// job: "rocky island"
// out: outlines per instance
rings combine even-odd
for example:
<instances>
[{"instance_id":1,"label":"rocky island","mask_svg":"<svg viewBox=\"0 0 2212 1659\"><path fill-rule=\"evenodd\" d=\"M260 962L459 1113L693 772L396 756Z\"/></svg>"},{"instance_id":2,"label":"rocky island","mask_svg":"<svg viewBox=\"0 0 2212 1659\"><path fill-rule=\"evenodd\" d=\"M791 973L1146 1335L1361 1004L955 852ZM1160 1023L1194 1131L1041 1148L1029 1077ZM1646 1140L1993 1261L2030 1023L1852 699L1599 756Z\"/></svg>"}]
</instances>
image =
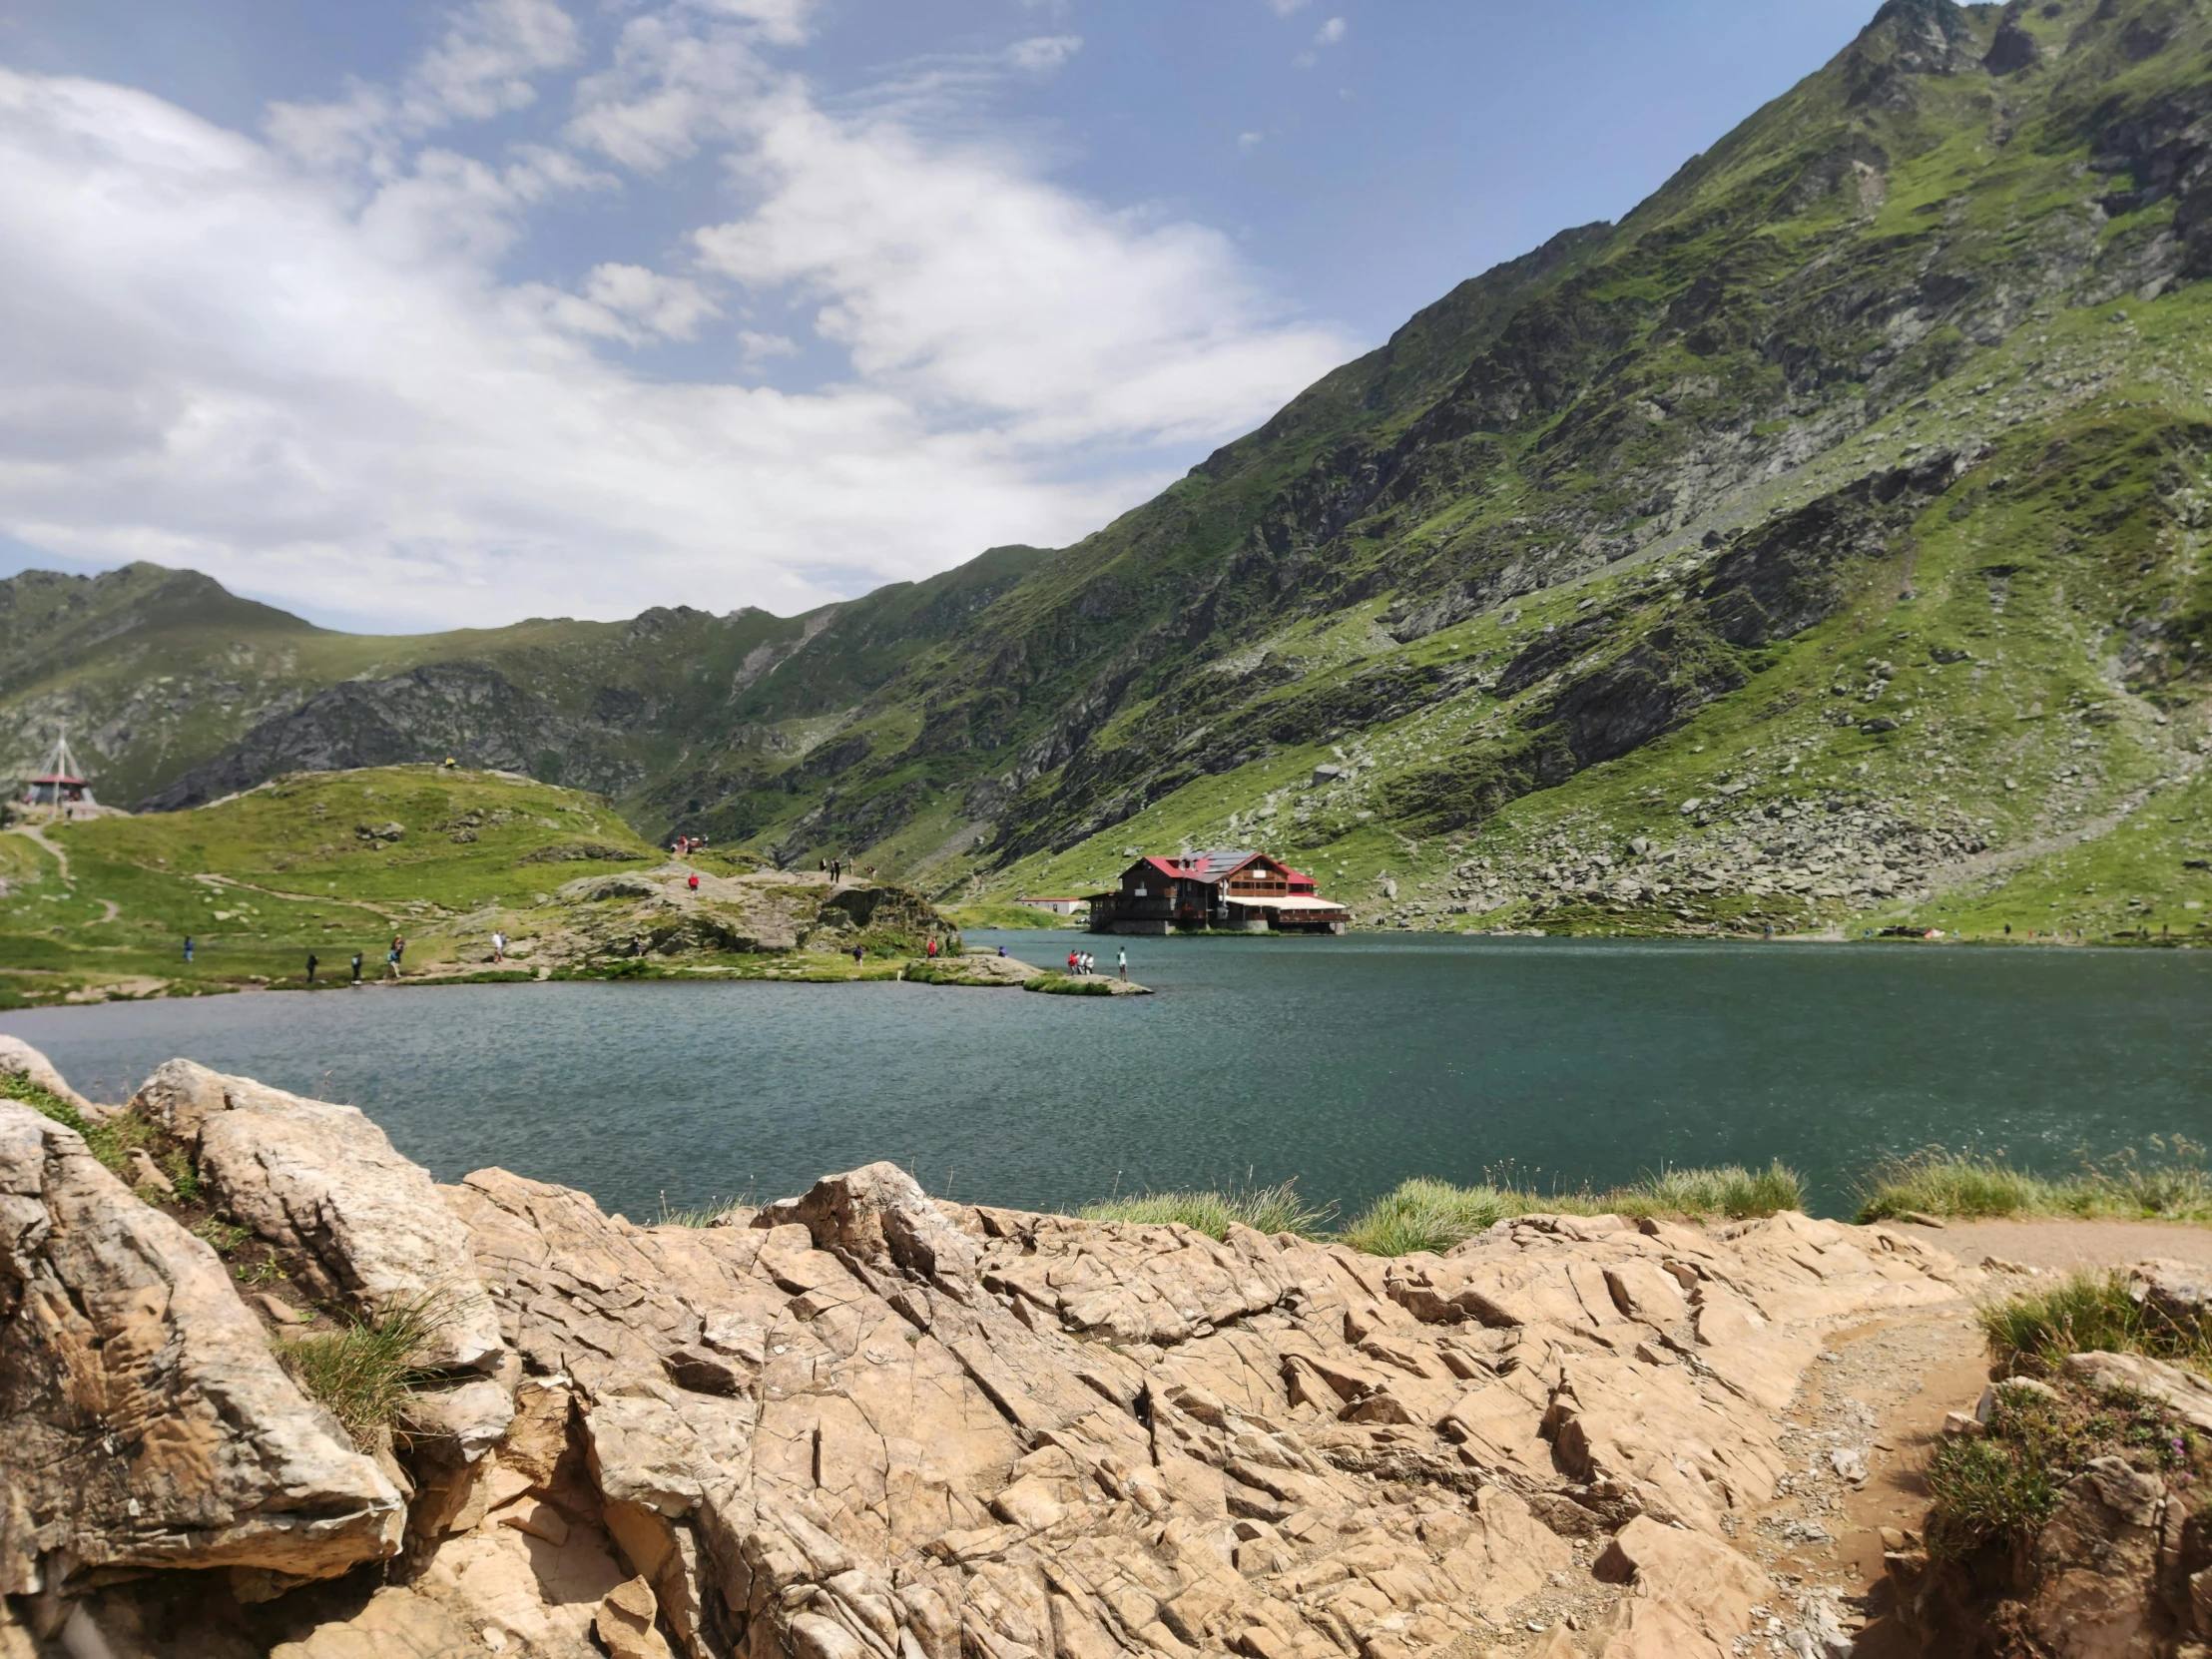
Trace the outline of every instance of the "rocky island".
<instances>
[{"instance_id":1,"label":"rocky island","mask_svg":"<svg viewBox=\"0 0 2212 1659\"><path fill-rule=\"evenodd\" d=\"M1577 1214L1516 1216L1447 1251L1382 1258L1296 1234L1099 1222L937 1201L888 1162L827 1177L802 1196L688 1225L641 1226L572 1191L492 1168L441 1187L358 1111L171 1060L119 1108L84 1101L38 1053L9 1039L0 1126L0 1653L291 1659L748 1655L748 1659L1398 1658L1517 1653L1556 1659L1846 1654L1869 1619L1933 1652L2202 1653L2212 1558L2198 1485L2212 1386L2128 1342L2038 1368L2018 1356L1951 1399L1913 1344L1948 1341L2031 1270L1953 1257L1926 1228L1840 1225L1789 1212L1717 1227ZM2084 1406L2026 1531L1975 1534L1959 1505L1882 1531L1869 1585L1810 1559L1885 1467L2003 1451L2037 1412ZM2133 1279L2138 1329L2203 1330L2212 1287L2180 1267L2147 1265ZM1893 1425L1906 1396L1951 1420L1916 1440ZM1849 1400L1871 1352L1890 1356L1889 1394Z\"/></svg>"}]
</instances>

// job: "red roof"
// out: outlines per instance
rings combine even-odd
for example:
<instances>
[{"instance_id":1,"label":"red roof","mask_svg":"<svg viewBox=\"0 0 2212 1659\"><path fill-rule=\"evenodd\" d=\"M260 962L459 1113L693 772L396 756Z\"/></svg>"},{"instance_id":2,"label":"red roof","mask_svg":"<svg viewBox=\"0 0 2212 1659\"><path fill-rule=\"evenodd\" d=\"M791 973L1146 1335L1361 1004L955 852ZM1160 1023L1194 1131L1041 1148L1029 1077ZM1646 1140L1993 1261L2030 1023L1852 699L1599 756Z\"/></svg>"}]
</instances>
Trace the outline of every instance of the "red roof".
<instances>
[{"instance_id":1,"label":"red roof","mask_svg":"<svg viewBox=\"0 0 2212 1659\"><path fill-rule=\"evenodd\" d=\"M1189 879L1211 884L1227 880L1260 859L1281 868L1290 886L1314 889L1317 878L1296 870L1267 854L1243 850L1221 850L1199 854L1186 858L1147 855L1140 860L1171 879Z\"/></svg>"}]
</instances>

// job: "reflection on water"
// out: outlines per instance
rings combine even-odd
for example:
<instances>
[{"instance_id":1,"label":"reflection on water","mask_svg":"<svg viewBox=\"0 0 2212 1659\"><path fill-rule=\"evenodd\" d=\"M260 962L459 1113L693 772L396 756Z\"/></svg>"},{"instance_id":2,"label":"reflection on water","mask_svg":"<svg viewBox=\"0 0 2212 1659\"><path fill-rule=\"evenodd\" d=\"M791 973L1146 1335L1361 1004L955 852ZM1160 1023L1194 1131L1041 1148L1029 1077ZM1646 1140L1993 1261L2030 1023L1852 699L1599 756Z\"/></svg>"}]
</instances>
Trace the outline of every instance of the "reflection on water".
<instances>
[{"instance_id":1,"label":"reflection on water","mask_svg":"<svg viewBox=\"0 0 2212 1659\"><path fill-rule=\"evenodd\" d=\"M45 1048L79 1085L115 1097L174 1053L306 1093L359 1103L443 1181L489 1163L582 1188L638 1219L669 1203L799 1191L821 1173L884 1157L908 1166L935 1192L1023 1207L1062 1207L1115 1189L1297 1176L1308 1194L1351 1206L1414 1173L1467 1181L1506 1163L1545 1184L1609 1183L1661 1165L1784 1159L1806 1171L1831 1211L1872 1157L1934 1143L1983 1145L2050 1168L2166 1134L2212 1139L2205 1061L2212 1026L2212 956L2205 953L1356 936L1322 939L1130 939L1132 973L1161 994L1113 1000L900 985L537 984L241 996L0 1014L0 1027ZM1064 960L1070 934L972 934L1037 962Z\"/></svg>"}]
</instances>

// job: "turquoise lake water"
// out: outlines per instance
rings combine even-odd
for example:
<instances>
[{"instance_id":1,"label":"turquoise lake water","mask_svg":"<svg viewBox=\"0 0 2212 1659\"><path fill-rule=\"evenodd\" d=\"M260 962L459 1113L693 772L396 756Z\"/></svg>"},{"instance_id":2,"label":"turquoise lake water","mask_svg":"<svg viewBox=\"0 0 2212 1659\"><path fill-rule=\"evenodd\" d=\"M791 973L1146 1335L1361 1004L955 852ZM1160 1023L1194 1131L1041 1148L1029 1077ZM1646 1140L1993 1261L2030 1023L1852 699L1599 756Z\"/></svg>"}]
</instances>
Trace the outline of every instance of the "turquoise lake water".
<instances>
[{"instance_id":1,"label":"turquoise lake water","mask_svg":"<svg viewBox=\"0 0 2212 1659\"><path fill-rule=\"evenodd\" d=\"M1131 971L1160 994L1113 1000L900 985L574 983L248 995L0 1013L0 1027L40 1046L95 1097L117 1098L172 1054L368 1110L402 1149L446 1181L489 1163L582 1188L634 1219L716 1198L783 1196L829 1171L889 1157L941 1194L1020 1207L1066 1207L1114 1190L1298 1177L1306 1194L1352 1207L1413 1173L1467 1181L1504 1165L1544 1186L1612 1183L1662 1165L1785 1159L1813 1179L1819 1209L1842 1211L1854 1177L1878 1156L1935 1143L1995 1149L2049 1170L2163 1137L2212 1138L2212 952L1505 939L1356 934L1341 938L1134 939ZM970 934L1048 963L1084 934Z\"/></svg>"}]
</instances>

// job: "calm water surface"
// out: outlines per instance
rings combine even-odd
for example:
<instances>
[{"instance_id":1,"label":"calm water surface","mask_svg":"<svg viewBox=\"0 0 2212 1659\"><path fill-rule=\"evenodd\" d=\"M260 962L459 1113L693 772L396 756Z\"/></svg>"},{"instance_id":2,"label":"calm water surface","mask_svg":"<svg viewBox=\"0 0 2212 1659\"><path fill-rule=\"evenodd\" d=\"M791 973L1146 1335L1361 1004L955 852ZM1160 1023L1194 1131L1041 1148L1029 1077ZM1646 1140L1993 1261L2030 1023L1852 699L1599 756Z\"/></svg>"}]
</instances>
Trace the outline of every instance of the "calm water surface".
<instances>
[{"instance_id":1,"label":"calm water surface","mask_svg":"<svg viewBox=\"0 0 2212 1659\"><path fill-rule=\"evenodd\" d=\"M1131 939L1132 972L1161 994L1113 1001L900 985L541 984L238 996L0 1014L0 1027L43 1047L88 1092L114 1099L172 1054L364 1108L442 1180L491 1163L584 1189L635 1218L717 1197L781 1197L829 1171L890 1157L939 1193L1024 1207L1063 1207L1119 1189L1297 1176L1307 1194L1352 1206L1414 1173L1467 1181L1505 1164L1543 1184L1611 1183L1663 1165L1783 1159L1806 1171L1831 1213L1872 1158L1936 1142L1994 1148L2048 1169L2167 1135L2212 1140L2212 953L1352 936L1339 939ZM1039 963L1064 958L1073 933L970 934Z\"/></svg>"}]
</instances>

